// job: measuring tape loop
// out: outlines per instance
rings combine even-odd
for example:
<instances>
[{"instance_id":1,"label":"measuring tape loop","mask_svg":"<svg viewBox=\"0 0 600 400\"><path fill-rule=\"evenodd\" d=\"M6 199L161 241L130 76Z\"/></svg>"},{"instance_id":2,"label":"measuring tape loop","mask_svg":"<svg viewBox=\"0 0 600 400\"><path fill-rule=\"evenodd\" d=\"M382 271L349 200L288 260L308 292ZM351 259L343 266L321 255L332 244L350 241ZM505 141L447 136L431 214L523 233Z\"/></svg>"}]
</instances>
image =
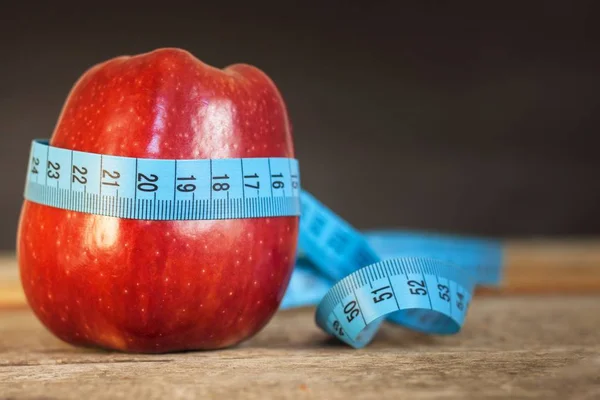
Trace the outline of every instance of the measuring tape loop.
<instances>
[{"instance_id":1,"label":"measuring tape loop","mask_svg":"<svg viewBox=\"0 0 600 400\"><path fill-rule=\"evenodd\" d=\"M299 245L302 256L307 258L298 274L293 275L290 290L313 287L321 294L326 291L317 308L316 322L324 330L354 347L362 347L370 341L381 323L386 319L418 331L437 334L452 334L461 329L475 284L498 285L500 278L502 255L500 243L494 241L405 232L375 232L363 235L308 193L301 192L302 210ZM290 291L290 297L283 304L288 307L298 295ZM309 274L313 267L313 277Z\"/></svg>"},{"instance_id":2,"label":"measuring tape loop","mask_svg":"<svg viewBox=\"0 0 600 400\"><path fill-rule=\"evenodd\" d=\"M450 334L458 332L463 323L475 283L468 273L456 266L429 258L416 258L408 257L387 260L369 265L351 274L336 284L318 305L316 319L318 326L356 348L362 347L370 342L379 325L386 316L394 316L394 321L406 327L427 333L442 334Z\"/></svg>"},{"instance_id":3,"label":"measuring tape loop","mask_svg":"<svg viewBox=\"0 0 600 400\"><path fill-rule=\"evenodd\" d=\"M363 347L371 341L382 321L387 320L421 332L437 334L451 334L460 331L476 284L498 285L501 279L502 247L497 241L414 232L392 231L359 232L308 193L300 189L298 160L287 158L252 158L185 160L146 159L104 155L57 148L49 145L47 141L35 140L32 145L25 189L25 198L37 203L69 210L115 217L151 220L189 220L300 216L299 257L281 307L287 308L317 304L316 323L327 332L356 348Z\"/></svg>"},{"instance_id":4,"label":"measuring tape loop","mask_svg":"<svg viewBox=\"0 0 600 400\"><path fill-rule=\"evenodd\" d=\"M290 216L300 216L300 186L298 161L290 158L252 158L173 160L122 157L75 151L50 146L47 141L35 140L32 145L25 189L25 198L33 202L64 209L114 217L153 220L203 220Z\"/></svg>"}]
</instances>

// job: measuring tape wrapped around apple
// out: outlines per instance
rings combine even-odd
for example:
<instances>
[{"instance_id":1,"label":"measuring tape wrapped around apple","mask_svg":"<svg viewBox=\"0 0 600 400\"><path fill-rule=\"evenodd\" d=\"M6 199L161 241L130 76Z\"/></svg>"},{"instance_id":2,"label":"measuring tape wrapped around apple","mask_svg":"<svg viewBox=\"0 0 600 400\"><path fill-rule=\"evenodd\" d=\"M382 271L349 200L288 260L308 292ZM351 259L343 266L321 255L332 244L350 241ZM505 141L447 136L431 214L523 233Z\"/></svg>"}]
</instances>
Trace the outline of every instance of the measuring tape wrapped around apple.
<instances>
[{"instance_id":1,"label":"measuring tape wrapped around apple","mask_svg":"<svg viewBox=\"0 0 600 400\"><path fill-rule=\"evenodd\" d=\"M73 211L127 219L158 220L211 220L300 216L299 257L281 308L287 308L317 304L316 323L325 331L356 348L362 347L369 343L382 322L386 320L423 332L435 334L450 334L458 332L462 326L476 285L497 285L501 279L502 252L499 242L478 239L450 237L411 232L380 232L360 233L309 194L300 189L298 161L289 157L176 160L133 158L76 151L50 146L47 141L35 140L32 145L24 197L31 202Z\"/></svg>"}]
</instances>

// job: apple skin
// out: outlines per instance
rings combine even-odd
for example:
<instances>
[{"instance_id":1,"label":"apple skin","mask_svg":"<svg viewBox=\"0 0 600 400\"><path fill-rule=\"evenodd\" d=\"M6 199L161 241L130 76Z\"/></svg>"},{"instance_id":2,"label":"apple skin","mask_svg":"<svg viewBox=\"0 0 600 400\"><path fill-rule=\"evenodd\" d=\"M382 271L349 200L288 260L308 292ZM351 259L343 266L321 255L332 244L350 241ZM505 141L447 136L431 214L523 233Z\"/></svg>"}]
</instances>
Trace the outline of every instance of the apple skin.
<instances>
[{"instance_id":1,"label":"apple skin","mask_svg":"<svg viewBox=\"0 0 600 400\"><path fill-rule=\"evenodd\" d=\"M267 323L279 306L292 272L297 245L298 217L286 217L204 221L151 221L124 219L75 212L24 201L18 230L17 249L22 283L30 306L45 326L62 340L75 345L97 346L125 351L154 353L195 349L215 349L233 345L252 336ZM150 158L175 159L294 156L290 124L282 97L271 80L257 68L243 64L232 65L222 70L206 65L184 50L167 48L131 57L119 57L92 67L77 82L68 97L50 142L52 146L110 155Z\"/></svg>"}]
</instances>

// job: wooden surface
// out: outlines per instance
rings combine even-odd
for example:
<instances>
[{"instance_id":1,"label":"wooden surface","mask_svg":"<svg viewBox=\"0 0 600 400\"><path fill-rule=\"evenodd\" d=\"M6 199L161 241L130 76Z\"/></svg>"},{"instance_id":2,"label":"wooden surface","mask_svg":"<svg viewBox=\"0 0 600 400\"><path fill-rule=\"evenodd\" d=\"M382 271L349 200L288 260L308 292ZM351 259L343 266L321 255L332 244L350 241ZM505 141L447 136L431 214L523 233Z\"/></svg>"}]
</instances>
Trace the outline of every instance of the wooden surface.
<instances>
[{"instance_id":1,"label":"wooden surface","mask_svg":"<svg viewBox=\"0 0 600 400\"><path fill-rule=\"evenodd\" d=\"M0 309L24 307L26 303L25 297L20 284L18 267L14 255L10 253L0 253Z\"/></svg>"},{"instance_id":2,"label":"wooden surface","mask_svg":"<svg viewBox=\"0 0 600 400\"><path fill-rule=\"evenodd\" d=\"M474 300L464 331L452 337L434 337L413 333L394 326L386 326L367 349L354 350L330 340L314 326L312 309L280 312L262 333L252 340L236 348L221 351L155 355L124 354L72 347L57 340L46 331L27 310L0 311L0 397L22 399L29 398L112 399L242 398L251 399L279 398L318 399L429 399L434 398L499 399L508 397L534 399L599 399L600 393L600 297L530 297L512 298L488 297Z\"/></svg>"},{"instance_id":3,"label":"wooden surface","mask_svg":"<svg viewBox=\"0 0 600 400\"><path fill-rule=\"evenodd\" d=\"M501 292L506 293L600 293L600 238L574 238L570 239L528 239L510 240L505 242L504 259L504 277Z\"/></svg>"},{"instance_id":4,"label":"wooden surface","mask_svg":"<svg viewBox=\"0 0 600 400\"><path fill-rule=\"evenodd\" d=\"M220 398L377 399L389 398L426 399L438 398L483 399L519 398L530 399L600 399L600 292L590 281L595 282L600 264L588 244L580 255L573 251L578 245L572 243L552 257L546 256L544 251L528 246L515 250L508 272L513 282L521 282L519 293L539 293L534 295L506 296L477 296L473 301L465 327L457 336L435 337L411 332L392 325L385 325L371 345L365 349L353 350L329 338L314 325L314 311L309 309L280 312L262 332L250 341L235 348L221 351L154 355L125 354L92 349L75 348L58 340L45 330L26 307L17 280L16 265L12 256L0 257L0 399L137 399ZM572 268L579 276L574 280L587 281L583 295L571 295L578 286L571 279L561 288L559 279L550 276L568 275L565 268ZM539 294L544 288L534 283L536 275L548 275L552 294ZM563 263L555 261L562 256Z\"/></svg>"}]
</instances>

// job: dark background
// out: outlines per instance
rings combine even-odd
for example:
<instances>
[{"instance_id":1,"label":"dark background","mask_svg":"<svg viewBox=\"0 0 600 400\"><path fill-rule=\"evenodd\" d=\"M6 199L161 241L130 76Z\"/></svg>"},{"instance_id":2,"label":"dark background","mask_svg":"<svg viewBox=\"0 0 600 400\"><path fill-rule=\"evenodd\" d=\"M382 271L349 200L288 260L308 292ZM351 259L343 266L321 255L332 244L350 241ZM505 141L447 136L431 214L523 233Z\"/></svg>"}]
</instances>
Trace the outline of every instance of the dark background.
<instances>
[{"instance_id":1,"label":"dark background","mask_svg":"<svg viewBox=\"0 0 600 400\"><path fill-rule=\"evenodd\" d=\"M166 1L156 5L101 2L91 5L43 4L0 5L0 168L2 179L0 202L0 249L13 249L30 139L50 136L66 95L80 74L92 65L117 55L139 53L166 46L183 47L207 63L222 67L239 61L257 65L273 78L285 97L293 125L297 155L302 164L303 186L359 228L397 227L500 236L519 235L563 235L600 233L600 167L598 125L600 106L600 45L594 1L494 2L292 2L262 3L230 0L211 4L199 1L186 5Z\"/></svg>"}]
</instances>

